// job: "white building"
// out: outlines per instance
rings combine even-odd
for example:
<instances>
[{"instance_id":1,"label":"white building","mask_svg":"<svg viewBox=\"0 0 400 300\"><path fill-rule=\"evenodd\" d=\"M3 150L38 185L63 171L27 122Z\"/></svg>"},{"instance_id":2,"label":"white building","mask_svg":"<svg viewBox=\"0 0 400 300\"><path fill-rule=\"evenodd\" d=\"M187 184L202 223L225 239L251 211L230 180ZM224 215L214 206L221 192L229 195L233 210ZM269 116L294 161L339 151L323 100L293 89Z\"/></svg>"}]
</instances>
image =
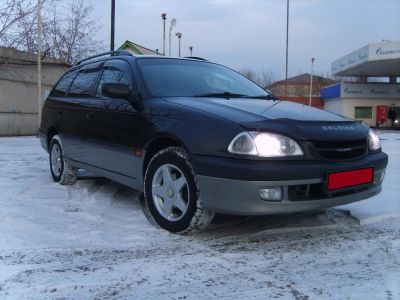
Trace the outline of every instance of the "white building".
<instances>
[{"instance_id":1,"label":"white building","mask_svg":"<svg viewBox=\"0 0 400 300\"><path fill-rule=\"evenodd\" d=\"M31 135L37 133L38 127L38 88L37 55L9 48L0 47L0 136L21 135ZM50 92L53 86L69 66L65 63L60 61L48 58L43 58L42 63L42 104Z\"/></svg>"},{"instance_id":2,"label":"white building","mask_svg":"<svg viewBox=\"0 0 400 300\"><path fill-rule=\"evenodd\" d=\"M388 118L388 112L391 107L397 112L398 119L400 116L400 41L394 42L386 42L370 44L337 60L332 63L332 73L337 76L359 77L358 83L347 82L343 82L321 89L321 96L324 102L324 109L339 114L355 119L362 120L373 126L390 126L391 122ZM369 77L377 77L388 78L387 83L379 82L370 83Z\"/></svg>"}]
</instances>

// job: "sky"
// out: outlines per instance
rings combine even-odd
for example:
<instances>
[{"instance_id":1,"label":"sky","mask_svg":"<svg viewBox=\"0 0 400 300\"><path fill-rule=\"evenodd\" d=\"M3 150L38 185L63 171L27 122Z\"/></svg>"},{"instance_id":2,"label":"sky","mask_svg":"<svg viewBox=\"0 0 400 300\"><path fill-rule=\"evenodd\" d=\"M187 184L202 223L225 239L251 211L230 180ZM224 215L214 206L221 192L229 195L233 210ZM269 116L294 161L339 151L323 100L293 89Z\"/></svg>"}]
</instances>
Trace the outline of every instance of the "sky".
<instances>
[{"instance_id":1,"label":"sky","mask_svg":"<svg viewBox=\"0 0 400 300\"><path fill-rule=\"evenodd\" d=\"M116 0L116 48L127 40L149 48L162 50L162 24L161 13L167 13L167 36L166 47L168 55L168 32L171 19L176 17L177 25L173 30L172 41L172 54L178 56L178 42L175 32L182 32L182 56L189 56L189 45L194 47L193 54L235 69L249 69L259 72L265 71L273 73L276 80L283 79L285 74L286 28L286 0ZM383 40L400 40L400 0L290 0L289 25L289 77L311 71L311 58L315 57L314 74L331 74L331 62L370 43L379 42ZM97 34L108 46L110 37L110 14L111 0L89 0L94 6L93 14L102 25L102 29Z\"/></svg>"}]
</instances>

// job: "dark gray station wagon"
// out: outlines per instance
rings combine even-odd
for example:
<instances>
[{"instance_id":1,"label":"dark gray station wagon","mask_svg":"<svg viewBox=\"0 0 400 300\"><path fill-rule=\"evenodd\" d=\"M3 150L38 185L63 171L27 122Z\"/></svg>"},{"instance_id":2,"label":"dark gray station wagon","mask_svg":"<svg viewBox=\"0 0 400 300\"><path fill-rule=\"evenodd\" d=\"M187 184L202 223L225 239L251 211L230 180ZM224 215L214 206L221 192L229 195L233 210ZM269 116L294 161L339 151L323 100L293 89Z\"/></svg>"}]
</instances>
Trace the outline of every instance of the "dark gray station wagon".
<instances>
[{"instance_id":1,"label":"dark gray station wagon","mask_svg":"<svg viewBox=\"0 0 400 300\"><path fill-rule=\"evenodd\" d=\"M181 59L145 56L137 57L122 51L118 51L89 58L79 63L66 72L53 89L44 104L40 132L42 147L49 152L50 170L54 181L64 184L73 184L77 177L77 168L85 169L143 192L145 208L160 226L172 232L180 232L201 228L208 224L215 213L250 215L287 213L312 210L340 205L367 198L380 193L388 156L382 152L378 136L364 124L321 110L276 99L260 87L229 68L198 59Z\"/></svg>"}]
</instances>

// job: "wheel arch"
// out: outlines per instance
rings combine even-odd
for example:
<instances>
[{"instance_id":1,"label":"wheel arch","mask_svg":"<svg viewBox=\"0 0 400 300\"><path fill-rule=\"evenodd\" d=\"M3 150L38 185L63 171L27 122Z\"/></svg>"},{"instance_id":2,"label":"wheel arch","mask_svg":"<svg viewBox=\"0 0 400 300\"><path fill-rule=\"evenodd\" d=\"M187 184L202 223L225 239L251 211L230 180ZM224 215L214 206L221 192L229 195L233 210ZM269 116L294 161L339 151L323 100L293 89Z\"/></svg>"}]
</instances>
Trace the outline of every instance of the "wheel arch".
<instances>
[{"instance_id":1,"label":"wheel arch","mask_svg":"<svg viewBox=\"0 0 400 300\"><path fill-rule=\"evenodd\" d=\"M190 153L184 143L177 138L173 136L169 135L160 135L162 136L158 136L151 141L146 148L145 156L143 160L143 166L142 173L143 179L148 165L154 155L161 150L168 147L177 146L184 148L186 152Z\"/></svg>"},{"instance_id":2,"label":"wheel arch","mask_svg":"<svg viewBox=\"0 0 400 300\"><path fill-rule=\"evenodd\" d=\"M47 148L48 149L50 149L50 143L53 137L58 134L58 132L56 128L52 126L48 128L46 136Z\"/></svg>"}]
</instances>

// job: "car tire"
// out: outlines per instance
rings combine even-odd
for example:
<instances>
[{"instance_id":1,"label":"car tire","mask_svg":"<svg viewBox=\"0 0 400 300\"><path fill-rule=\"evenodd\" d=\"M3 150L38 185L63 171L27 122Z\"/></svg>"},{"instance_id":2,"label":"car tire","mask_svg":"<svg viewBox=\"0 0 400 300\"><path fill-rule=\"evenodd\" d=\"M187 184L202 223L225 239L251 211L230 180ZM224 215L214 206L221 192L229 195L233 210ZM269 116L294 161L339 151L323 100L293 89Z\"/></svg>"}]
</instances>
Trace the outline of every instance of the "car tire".
<instances>
[{"instance_id":1,"label":"car tire","mask_svg":"<svg viewBox=\"0 0 400 300\"><path fill-rule=\"evenodd\" d=\"M77 169L69 165L65 158L60 137L58 135L54 135L51 140L50 145L49 158L50 170L52 177L55 182L58 182L63 185L70 185L74 184L77 178Z\"/></svg>"},{"instance_id":2,"label":"car tire","mask_svg":"<svg viewBox=\"0 0 400 300\"><path fill-rule=\"evenodd\" d=\"M154 221L161 227L171 232L189 233L203 229L211 223L214 213L207 211L202 208L201 194L197 183L195 174L187 152L182 147L168 147L156 153L150 162L145 173L144 188L144 208Z\"/></svg>"}]
</instances>

